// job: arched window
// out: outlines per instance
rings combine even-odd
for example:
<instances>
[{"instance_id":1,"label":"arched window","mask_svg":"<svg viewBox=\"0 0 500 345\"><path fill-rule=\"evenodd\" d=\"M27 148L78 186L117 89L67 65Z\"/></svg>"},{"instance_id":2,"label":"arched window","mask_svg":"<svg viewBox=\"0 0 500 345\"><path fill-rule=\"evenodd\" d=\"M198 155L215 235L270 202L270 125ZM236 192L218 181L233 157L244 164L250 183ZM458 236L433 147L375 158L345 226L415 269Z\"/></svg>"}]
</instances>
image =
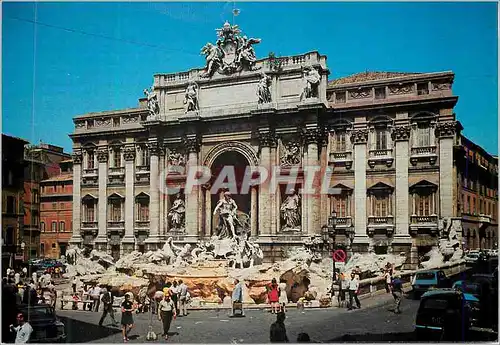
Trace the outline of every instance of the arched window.
<instances>
[{"instance_id":1,"label":"arched window","mask_svg":"<svg viewBox=\"0 0 500 345\"><path fill-rule=\"evenodd\" d=\"M136 196L136 221L143 222L149 221L149 199L150 199L148 195L144 193L140 193L140 194Z\"/></svg>"},{"instance_id":2,"label":"arched window","mask_svg":"<svg viewBox=\"0 0 500 345\"><path fill-rule=\"evenodd\" d=\"M64 232L65 230L65 222L61 221L59 224L59 230L60 232Z\"/></svg>"},{"instance_id":3,"label":"arched window","mask_svg":"<svg viewBox=\"0 0 500 345\"><path fill-rule=\"evenodd\" d=\"M40 224L41 232L45 232L46 231L45 222L41 222Z\"/></svg>"}]
</instances>

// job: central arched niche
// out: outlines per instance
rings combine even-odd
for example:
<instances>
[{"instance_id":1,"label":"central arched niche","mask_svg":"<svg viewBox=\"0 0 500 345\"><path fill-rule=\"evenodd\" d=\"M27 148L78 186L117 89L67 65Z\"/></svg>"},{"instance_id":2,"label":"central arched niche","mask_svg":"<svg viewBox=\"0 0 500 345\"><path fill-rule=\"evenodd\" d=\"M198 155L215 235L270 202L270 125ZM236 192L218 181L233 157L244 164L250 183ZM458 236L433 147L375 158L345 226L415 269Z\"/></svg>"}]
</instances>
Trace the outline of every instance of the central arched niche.
<instances>
[{"instance_id":1,"label":"central arched niche","mask_svg":"<svg viewBox=\"0 0 500 345\"><path fill-rule=\"evenodd\" d=\"M213 162L210 168L212 175L211 183L214 183L224 167L234 167L237 193L232 193L232 197L235 201L238 207L238 210L250 215L251 203L250 188L247 194L241 194L241 190L246 170L249 165L248 161L244 155L236 151L226 151L218 155ZM211 200L211 214L212 214L222 194L226 189L220 189L216 190L212 189ZM216 234L216 228L218 224L218 217L214 216L212 223L212 234ZM233 182L226 177L223 182L225 183L229 183Z\"/></svg>"}]
</instances>

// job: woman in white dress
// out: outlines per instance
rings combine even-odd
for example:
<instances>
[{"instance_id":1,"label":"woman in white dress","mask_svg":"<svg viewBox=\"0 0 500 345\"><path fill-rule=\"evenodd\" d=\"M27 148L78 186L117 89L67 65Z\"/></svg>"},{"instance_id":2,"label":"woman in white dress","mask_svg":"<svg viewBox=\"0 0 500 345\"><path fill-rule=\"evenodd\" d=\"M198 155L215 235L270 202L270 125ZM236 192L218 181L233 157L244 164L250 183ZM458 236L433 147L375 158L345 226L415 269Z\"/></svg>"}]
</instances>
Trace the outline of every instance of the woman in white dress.
<instances>
[{"instance_id":1,"label":"woman in white dress","mask_svg":"<svg viewBox=\"0 0 500 345\"><path fill-rule=\"evenodd\" d=\"M288 303L288 299L286 289L287 285L285 280L281 279L279 285L278 284L279 292L279 303L282 312L286 312L286 303Z\"/></svg>"}]
</instances>

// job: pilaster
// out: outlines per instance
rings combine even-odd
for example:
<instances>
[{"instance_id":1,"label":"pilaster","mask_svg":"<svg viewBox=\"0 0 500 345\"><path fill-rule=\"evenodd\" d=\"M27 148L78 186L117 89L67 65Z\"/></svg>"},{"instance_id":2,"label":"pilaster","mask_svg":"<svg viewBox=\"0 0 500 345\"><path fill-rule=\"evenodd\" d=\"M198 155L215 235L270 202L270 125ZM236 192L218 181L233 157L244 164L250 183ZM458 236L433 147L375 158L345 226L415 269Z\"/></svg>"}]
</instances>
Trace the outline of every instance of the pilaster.
<instances>
[{"instance_id":1,"label":"pilaster","mask_svg":"<svg viewBox=\"0 0 500 345\"><path fill-rule=\"evenodd\" d=\"M82 153L79 149L78 151L75 150L72 156L73 162L73 196L72 211L73 209L72 217L73 229L72 236L69 243L73 245L80 246L82 239L80 230L81 224L81 184L82 162Z\"/></svg>"},{"instance_id":2,"label":"pilaster","mask_svg":"<svg viewBox=\"0 0 500 345\"><path fill-rule=\"evenodd\" d=\"M439 139L439 170L440 212L440 216L444 218L453 216L453 208L455 204L453 201L453 147L455 136L457 129L457 123L453 121L438 124L436 128L436 135Z\"/></svg>"},{"instance_id":3,"label":"pilaster","mask_svg":"<svg viewBox=\"0 0 500 345\"><path fill-rule=\"evenodd\" d=\"M306 211L307 215L306 219L307 223L306 227L303 226L303 230L304 234L313 235L319 235L321 230L320 219L320 201L318 183L321 180L315 177L319 171L313 170L319 168L319 157L318 146L322 133L315 123L314 125L307 125L303 134L307 152L306 160L304 166L305 174L304 178L310 181L312 178L312 190L307 192L303 195L303 199L306 205Z\"/></svg>"},{"instance_id":4,"label":"pilaster","mask_svg":"<svg viewBox=\"0 0 500 345\"><path fill-rule=\"evenodd\" d=\"M147 245L147 250L156 250L160 242L159 225L159 189L158 185L159 169L159 159L160 149L156 138L150 138L148 145L150 156L150 232L148 237L145 242Z\"/></svg>"},{"instance_id":5,"label":"pilaster","mask_svg":"<svg viewBox=\"0 0 500 345\"><path fill-rule=\"evenodd\" d=\"M355 230L355 237L354 241L358 243L368 243L367 230L366 197L367 199L366 178L367 156L367 150L368 130L364 129L353 130L351 137L351 140L354 146L354 165L355 169L354 174L355 179L354 194L355 214L354 218Z\"/></svg>"},{"instance_id":6,"label":"pilaster","mask_svg":"<svg viewBox=\"0 0 500 345\"><path fill-rule=\"evenodd\" d=\"M395 237L409 237L409 175L408 171L409 165L409 150L410 126L404 125L406 126L399 126L394 128L392 134L392 138L395 142L395 168L396 172L395 193L395 200L397 201L395 204Z\"/></svg>"},{"instance_id":7,"label":"pilaster","mask_svg":"<svg viewBox=\"0 0 500 345\"><path fill-rule=\"evenodd\" d=\"M255 237L258 236L258 211L257 206L258 208L257 190L256 186L252 186L251 189L251 210L250 214L251 222L251 236Z\"/></svg>"},{"instance_id":8,"label":"pilaster","mask_svg":"<svg viewBox=\"0 0 500 345\"><path fill-rule=\"evenodd\" d=\"M134 192L135 166L136 149L133 144L129 144L124 149L123 157L125 162L125 234L123 240L122 240L126 247L122 246L122 251L127 252L132 250L135 241L134 234L135 219L134 214L134 199L135 201Z\"/></svg>"},{"instance_id":9,"label":"pilaster","mask_svg":"<svg viewBox=\"0 0 500 345\"><path fill-rule=\"evenodd\" d=\"M98 231L98 235L95 241L97 246L97 250L104 250L108 241L107 236L107 192L106 194L107 186L108 162L109 155L109 151L107 147L100 147L97 152L98 166Z\"/></svg>"},{"instance_id":10,"label":"pilaster","mask_svg":"<svg viewBox=\"0 0 500 345\"><path fill-rule=\"evenodd\" d=\"M272 209L270 194L270 178L268 178L259 185L258 210L258 223L259 235L267 236L271 236L271 207ZM260 165L264 168L271 174L272 169L271 164L271 146L276 145L277 140L274 132L272 132L269 128L259 129L260 153Z\"/></svg>"},{"instance_id":11,"label":"pilaster","mask_svg":"<svg viewBox=\"0 0 500 345\"><path fill-rule=\"evenodd\" d=\"M163 191L160 187L162 182L158 181L159 185L159 231L160 237L164 238L166 235L167 212L166 209L166 196ZM165 178L166 175L163 174L164 171L166 171L166 149L163 145L159 151L159 177Z\"/></svg>"}]
</instances>

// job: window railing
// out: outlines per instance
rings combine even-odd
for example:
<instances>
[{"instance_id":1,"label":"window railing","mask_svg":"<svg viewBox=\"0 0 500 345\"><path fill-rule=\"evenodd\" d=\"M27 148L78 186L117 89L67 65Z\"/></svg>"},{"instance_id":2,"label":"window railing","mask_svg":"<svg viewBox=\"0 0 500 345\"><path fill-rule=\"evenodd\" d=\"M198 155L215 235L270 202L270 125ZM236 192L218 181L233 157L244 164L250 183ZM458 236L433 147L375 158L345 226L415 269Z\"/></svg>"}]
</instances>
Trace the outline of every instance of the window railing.
<instances>
[{"instance_id":1,"label":"window railing","mask_svg":"<svg viewBox=\"0 0 500 345\"><path fill-rule=\"evenodd\" d=\"M330 160L333 161L341 161L352 160L352 152L348 151L344 152L331 152L330 155Z\"/></svg>"},{"instance_id":2,"label":"window railing","mask_svg":"<svg viewBox=\"0 0 500 345\"><path fill-rule=\"evenodd\" d=\"M393 216L368 216L369 224L375 224L373 225L384 224L392 224L393 222Z\"/></svg>"},{"instance_id":3,"label":"window railing","mask_svg":"<svg viewBox=\"0 0 500 345\"><path fill-rule=\"evenodd\" d=\"M98 223L94 221L82 221L81 227L84 228L89 228L91 229L96 228L98 227Z\"/></svg>"},{"instance_id":4,"label":"window railing","mask_svg":"<svg viewBox=\"0 0 500 345\"><path fill-rule=\"evenodd\" d=\"M149 165L138 165L140 166L136 166L136 172L149 172L150 168Z\"/></svg>"},{"instance_id":5,"label":"window railing","mask_svg":"<svg viewBox=\"0 0 500 345\"><path fill-rule=\"evenodd\" d=\"M124 221L114 221L108 220L107 224L108 228L124 228Z\"/></svg>"},{"instance_id":6,"label":"window railing","mask_svg":"<svg viewBox=\"0 0 500 345\"><path fill-rule=\"evenodd\" d=\"M437 215L413 215L409 218L411 218L411 222L412 224L431 223L437 223L438 219Z\"/></svg>"},{"instance_id":7,"label":"window railing","mask_svg":"<svg viewBox=\"0 0 500 345\"><path fill-rule=\"evenodd\" d=\"M432 155L436 154L436 146L427 146L425 147L417 147L411 148L411 155Z\"/></svg>"},{"instance_id":8,"label":"window railing","mask_svg":"<svg viewBox=\"0 0 500 345\"><path fill-rule=\"evenodd\" d=\"M370 149L369 154L371 158L384 157L391 157L392 155L392 149L374 149L376 150L371 150Z\"/></svg>"},{"instance_id":9,"label":"window railing","mask_svg":"<svg viewBox=\"0 0 500 345\"><path fill-rule=\"evenodd\" d=\"M110 174L124 174L125 172L125 168L123 167L110 167L109 170Z\"/></svg>"},{"instance_id":10,"label":"window railing","mask_svg":"<svg viewBox=\"0 0 500 345\"><path fill-rule=\"evenodd\" d=\"M135 227L138 228L149 228L150 221L148 219L147 221L143 220L136 220L135 223Z\"/></svg>"},{"instance_id":11,"label":"window railing","mask_svg":"<svg viewBox=\"0 0 500 345\"><path fill-rule=\"evenodd\" d=\"M83 175L97 175L98 173L98 169L94 168L86 168L88 169L84 169L83 173L85 174Z\"/></svg>"}]
</instances>

